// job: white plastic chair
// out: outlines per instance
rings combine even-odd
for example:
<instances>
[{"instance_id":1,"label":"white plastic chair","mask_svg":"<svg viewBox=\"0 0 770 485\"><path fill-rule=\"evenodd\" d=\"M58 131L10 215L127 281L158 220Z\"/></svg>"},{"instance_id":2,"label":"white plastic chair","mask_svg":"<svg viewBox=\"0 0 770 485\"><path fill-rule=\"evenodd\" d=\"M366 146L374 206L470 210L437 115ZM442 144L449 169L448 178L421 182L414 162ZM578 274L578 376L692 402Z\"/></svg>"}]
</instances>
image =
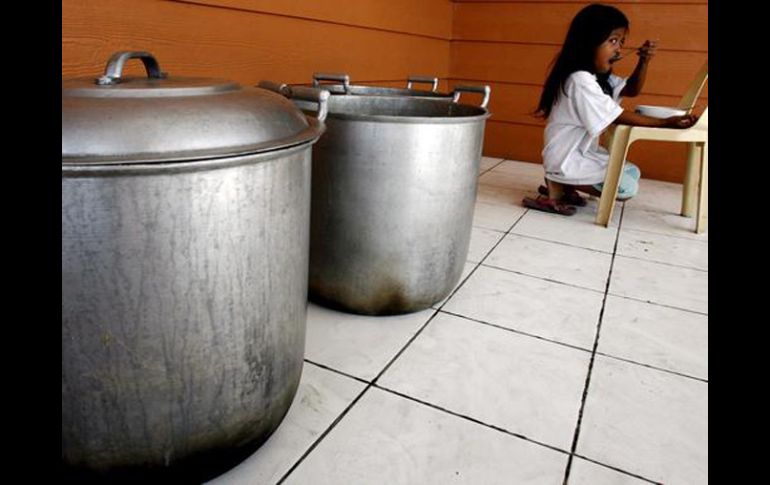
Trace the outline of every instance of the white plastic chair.
<instances>
[{"instance_id":1,"label":"white plastic chair","mask_svg":"<svg viewBox=\"0 0 770 485\"><path fill-rule=\"evenodd\" d=\"M596 223L607 227L612 216L619 183L629 148L632 143L639 140L651 140L689 143L688 157L683 188L681 215L689 217L696 216L696 233L703 233L707 227L708 171L708 107L706 107L695 125L687 129L657 128L623 125L617 125L609 141L610 156L596 219ZM678 105L678 109L683 109L691 113L708 77L708 60L699 71Z\"/></svg>"}]
</instances>

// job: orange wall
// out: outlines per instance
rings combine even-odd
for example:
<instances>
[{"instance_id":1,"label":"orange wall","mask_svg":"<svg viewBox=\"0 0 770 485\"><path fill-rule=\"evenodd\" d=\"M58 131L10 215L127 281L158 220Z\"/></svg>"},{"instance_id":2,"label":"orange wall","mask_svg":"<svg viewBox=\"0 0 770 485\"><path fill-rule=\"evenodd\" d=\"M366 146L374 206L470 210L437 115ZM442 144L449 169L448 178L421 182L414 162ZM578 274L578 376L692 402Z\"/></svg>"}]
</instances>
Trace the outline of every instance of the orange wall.
<instances>
[{"instance_id":1,"label":"orange wall","mask_svg":"<svg viewBox=\"0 0 770 485\"><path fill-rule=\"evenodd\" d=\"M486 155L540 163L544 122L529 114L535 110L550 63L559 50L571 20L578 11L590 2L574 0L477 1L469 0L455 0L450 73L450 85L458 83L488 83L493 88L489 107L493 114L487 126L484 151ZM644 88L640 96L623 100L624 107L631 109L638 104L676 105L696 72L708 56L707 26L708 14L707 2L702 0L628 0L607 2L621 9L630 20L630 32L625 46L638 47L647 39L659 39L658 53L650 63ZM641 166L644 177L679 182L684 178L685 148L682 144L659 142L637 142L632 147L628 158ZM616 65L615 72L628 77L636 64L636 55ZM696 113L707 103L708 90L706 86Z\"/></svg>"},{"instance_id":2,"label":"orange wall","mask_svg":"<svg viewBox=\"0 0 770 485\"><path fill-rule=\"evenodd\" d=\"M68 0L62 2L62 76L93 76L100 73L110 55L117 50L146 50L155 54L163 69L173 75L223 77L249 85L265 79L289 83L309 83L313 71L347 72L354 83L402 86L409 74L438 75L443 90L459 83L491 84L492 90L490 109L494 113L487 126L484 154L540 163L543 123L529 115L536 105L547 68L562 41L570 19L588 2L573 0L478 1L464 0L203 0ZM622 9L630 19L631 31L627 46L639 45L646 38L659 38L660 50L650 67L643 96L624 101L627 108L637 104L675 104L693 74L707 56L707 4L701 0L627 0L612 3ZM664 143L637 142L628 157L641 166L645 177L682 181L685 148ZM618 74L628 75L633 66L631 60L618 67ZM141 63L129 63L128 72L141 74Z\"/></svg>"},{"instance_id":3,"label":"orange wall","mask_svg":"<svg viewBox=\"0 0 770 485\"><path fill-rule=\"evenodd\" d=\"M147 50L155 55L163 69L173 75L223 77L248 85L267 79L289 83L310 83L313 71L347 72L355 83L377 81L383 85L404 85L408 74L430 74L446 79L448 75L452 21L452 4L450 0L356 0L193 0L185 1L163 0L68 0L62 2L62 76L67 77L100 74L112 52L120 50ZM130 66L135 75L143 72L139 61Z\"/></svg>"}]
</instances>

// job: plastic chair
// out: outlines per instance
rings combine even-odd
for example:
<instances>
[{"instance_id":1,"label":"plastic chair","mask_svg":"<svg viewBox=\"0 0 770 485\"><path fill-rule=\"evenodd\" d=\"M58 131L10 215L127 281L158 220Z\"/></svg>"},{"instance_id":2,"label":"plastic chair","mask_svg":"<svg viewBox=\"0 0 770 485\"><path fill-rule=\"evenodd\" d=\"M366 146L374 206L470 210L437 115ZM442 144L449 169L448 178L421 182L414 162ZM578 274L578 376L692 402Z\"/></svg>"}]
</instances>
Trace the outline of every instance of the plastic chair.
<instances>
[{"instance_id":1,"label":"plastic chair","mask_svg":"<svg viewBox=\"0 0 770 485\"><path fill-rule=\"evenodd\" d=\"M688 157L683 188L681 215L688 217L696 216L696 234L706 231L707 218L708 146L708 106L694 125L688 129L657 128L622 125L617 125L609 141L610 156L596 220L597 224L607 227L612 216L619 183L629 148L632 143L639 140L652 140L689 143ZM699 71L677 106L691 113L708 77L708 60Z\"/></svg>"},{"instance_id":2,"label":"plastic chair","mask_svg":"<svg viewBox=\"0 0 770 485\"><path fill-rule=\"evenodd\" d=\"M686 110L688 115L691 113L700 94L704 85L708 78L708 60L706 60L696 75L693 81L688 88L688 90L680 101L677 108Z\"/></svg>"}]
</instances>

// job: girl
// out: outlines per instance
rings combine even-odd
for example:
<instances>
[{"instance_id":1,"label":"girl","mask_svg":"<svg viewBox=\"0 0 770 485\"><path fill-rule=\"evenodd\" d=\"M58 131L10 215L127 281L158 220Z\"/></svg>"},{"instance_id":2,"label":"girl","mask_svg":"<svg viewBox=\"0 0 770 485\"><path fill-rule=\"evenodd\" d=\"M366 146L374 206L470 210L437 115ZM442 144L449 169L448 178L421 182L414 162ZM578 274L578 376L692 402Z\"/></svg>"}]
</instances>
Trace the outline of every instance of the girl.
<instances>
[{"instance_id":1,"label":"girl","mask_svg":"<svg viewBox=\"0 0 770 485\"><path fill-rule=\"evenodd\" d=\"M655 55L656 44L648 40L637 52L639 59L636 68L627 80L612 74L612 64L621 59L620 52L628 32L629 21L618 8L594 3L581 10L572 21L562 48L546 80L536 114L547 119L545 131L545 145L542 153L547 187L541 186L538 191L543 194L536 199L524 198L524 205L534 209L566 215L574 214L576 206L584 206L587 202L576 191L600 196L609 157L608 151L599 145L599 135L613 123L653 127L688 128L695 122L695 117L688 115L661 119L644 116L624 109L618 104L621 96L637 96L643 85L649 60ZM640 171L636 166L627 162L619 187L618 200L626 200L637 193Z\"/></svg>"}]
</instances>

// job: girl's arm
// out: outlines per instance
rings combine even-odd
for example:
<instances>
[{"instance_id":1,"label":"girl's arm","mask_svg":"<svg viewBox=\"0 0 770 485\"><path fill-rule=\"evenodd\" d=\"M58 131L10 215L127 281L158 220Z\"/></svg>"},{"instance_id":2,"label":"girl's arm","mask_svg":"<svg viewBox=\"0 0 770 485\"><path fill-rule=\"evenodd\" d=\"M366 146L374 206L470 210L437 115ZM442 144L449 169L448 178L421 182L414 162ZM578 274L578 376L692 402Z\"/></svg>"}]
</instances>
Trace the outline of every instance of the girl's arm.
<instances>
[{"instance_id":1,"label":"girl's arm","mask_svg":"<svg viewBox=\"0 0 770 485\"><path fill-rule=\"evenodd\" d=\"M697 120L696 116L691 115L675 116L663 119L646 116L624 109L622 113L614 121L614 123L636 126L675 128L690 128Z\"/></svg>"},{"instance_id":2,"label":"girl's arm","mask_svg":"<svg viewBox=\"0 0 770 485\"><path fill-rule=\"evenodd\" d=\"M651 58L655 55L658 44L654 41L647 40L637 52L639 59L636 68L628 79L626 84L621 92L621 96L626 97L634 97L640 94L645 80L648 64Z\"/></svg>"},{"instance_id":3,"label":"girl's arm","mask_svg":"<svg viewBox=\"0 0 770 485\"><path fill-rule=\"evenodd\" d=\"M692 115L676 116L664 119L646 116L624 109L622 113L614 120L612 124L622 124L634 126L660 127L667 128L688 128L695 124L698 118ZM608 129L600 134L599 144L606 149L610 151L611 130Z\"/></svg>"}]
</instances>

